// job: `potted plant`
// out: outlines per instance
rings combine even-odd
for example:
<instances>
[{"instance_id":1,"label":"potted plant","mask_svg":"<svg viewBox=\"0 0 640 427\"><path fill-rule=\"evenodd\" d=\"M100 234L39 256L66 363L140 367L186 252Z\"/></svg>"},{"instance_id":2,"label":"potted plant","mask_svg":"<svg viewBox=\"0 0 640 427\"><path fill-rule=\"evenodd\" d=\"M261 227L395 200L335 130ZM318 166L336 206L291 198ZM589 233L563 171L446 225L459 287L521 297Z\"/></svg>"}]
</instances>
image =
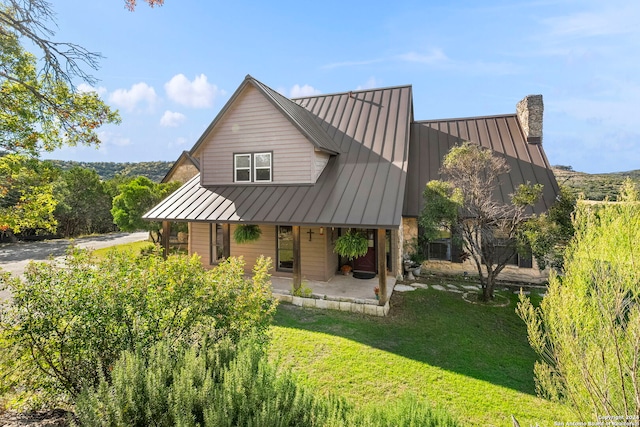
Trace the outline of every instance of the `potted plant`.
<instances>
[{"instance_id":1,"label":"potted plant","mask_svg":"<svg viewBox=\"0 0 640 427\"><path fill-rule=\"evenodd\" d=\"M335 243L334 252L350 260L366 255L368 251L368 241L366 237L363 233L349 229L345 234L337 238Z\"/></svg>"},{"instance_id":2,"label":"potted plant","mask_svg":"<svg viewBox=\"0 0 640 427\"><path fill-rule=\"evenodd\" d=\"M377 286L375 287L374 288L374 292L376 300L380 299L379 298L379 294L380 290L378 286Z\"/></svg>"},{"instance_id":3,"label":"potted plant","mask_svg":"<svg viewBox=\"0 0 640 427\"><path fill-rule=\"evenodd\" d=\"M238 244L247 243L255 241L259 239L261 235L261 231L258 225L253 225L239 224L234 231L234 239Z\"/></svg>"},{"instance_id":4,"label":"potted plant","mask_svg":"<svg viewBox=\"0 0 640 427\"><path fill-rule=\"evenodd\" d=\"M351 274L352 269L351 265L347 264L344 264L340 269L343 275L347 276Z\"/></svg>"}]
</instances>

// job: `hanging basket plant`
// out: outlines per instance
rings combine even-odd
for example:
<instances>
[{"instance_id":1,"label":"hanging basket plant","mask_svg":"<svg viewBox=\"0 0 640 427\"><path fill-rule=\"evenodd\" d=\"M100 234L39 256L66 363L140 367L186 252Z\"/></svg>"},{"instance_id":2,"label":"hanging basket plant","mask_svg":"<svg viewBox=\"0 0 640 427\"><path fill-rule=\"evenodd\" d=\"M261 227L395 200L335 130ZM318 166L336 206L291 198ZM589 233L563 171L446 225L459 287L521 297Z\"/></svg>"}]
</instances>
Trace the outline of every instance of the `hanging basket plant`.
<instances>
[{"instance_id":1,"label":"hanging basket plant","mask_svg":"<svg viewBox=\"0 0 640 427\"><path fill-rule=\"evenodd\" d=\"M338 238L335 243L334 252L350 260L366 255L368 251L368 241L366 237L363 233L350 230L348 230L347 233L339 237Z\"/></svg>"},{"instance_id":2,"label":"hanging basket plant","mask_svg":"<svg viewBox=\"0 0 640 427\"><path fill-rule=\"evenodd\" d=\"M234 233L234 240L239 244L247 243L251 242L256 241L260 238L261 234L261 230L258 225L250 225L240 224L235 228Z\"/></svg>"}]
</instances>

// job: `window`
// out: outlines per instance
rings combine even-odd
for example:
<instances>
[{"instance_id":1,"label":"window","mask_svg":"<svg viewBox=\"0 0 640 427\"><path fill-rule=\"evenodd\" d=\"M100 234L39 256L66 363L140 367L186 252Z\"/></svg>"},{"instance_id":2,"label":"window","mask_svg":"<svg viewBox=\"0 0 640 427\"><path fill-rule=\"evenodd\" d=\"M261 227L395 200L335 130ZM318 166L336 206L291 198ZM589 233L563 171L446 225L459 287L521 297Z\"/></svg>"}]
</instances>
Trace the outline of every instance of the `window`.
<instances>
[{"instance_id":1,"label":"window","mask_svg":"<svg viewBox=\"0 0 640 427\"><path fill-rule=\"evenodd\" d=\"M452 260L451 251L451 233L449 229L441 229L436 239L428 242L422 242L420 250L424 251L426 249L427 257L430 260L439 260L450 261ZM424 243L428 244L426 248L423 247Z\"/></svg>"},{"instance_id":2,"label":"window","mask_svg":"<svg viewBox=\"0 0 640 427\"><path fill-rule=\"evenodd\" d=\"M234 154L234 162L235 182L251 182L251 154Z\"/></svg>"},{"instance_id":3,"label":"window","mask_svg":"<svg viewBox=\"0 0 640 427\"><path fill-rule=\"evenodd\" d=\"M234 182L272 182L272 152L263 152L261 153L252 153L234 154Z\"/></svg>"},{"instance_id":4,"label":"window","mask_svg":"<svg viewBox=\"0 0 640 427\"><path fill-rule=\"evenodd\" d=\"M254 176L256 182L271 182L271 172L272 166L271 161L272 153L255 153L254 156Z\"/></svg>"},{"instance_id":5,"label":"window","mask_svg":"<svg viewBox=\"0 0 640 427\"><path fill-rule=\"evenodd\" d=\"M209 224L209 255L210 253L209 265L215 265L223 259L224 255L224 242L222 225L217 223L215 224Z\"/></svg>"},{"instance_id":6,"label":"window","mask_svg":"<svg viewBox=\"0 0 640 427\"><path fill-rule=\"evenodd\" d=\"M277 270L282 271L293 271L293 241L292 226L277 226Z\"/></svg>"}]
</instances>

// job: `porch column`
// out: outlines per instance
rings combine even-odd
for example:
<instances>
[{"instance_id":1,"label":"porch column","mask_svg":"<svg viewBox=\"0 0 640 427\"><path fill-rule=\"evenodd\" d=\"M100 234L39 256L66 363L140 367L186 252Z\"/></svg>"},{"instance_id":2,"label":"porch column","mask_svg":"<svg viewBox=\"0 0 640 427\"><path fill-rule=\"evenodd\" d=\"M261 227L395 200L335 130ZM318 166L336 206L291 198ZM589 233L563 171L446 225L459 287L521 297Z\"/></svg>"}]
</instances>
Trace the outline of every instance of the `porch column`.
<instances>
[{"instance_id":1,"label":"porch column","mask_svg":"<svg viewBox=\"0 0 640 427\"><path fill-rule=\"evenodd\" d=\"M171 225L169 221L163 221L162 224L162 239L161 243L163 248L163 256L165 259L168 255L169 251L169 243L170 239Z\"/></svg>"},{"instance_id":2,"label":"porch column","mask_svg":"<svg viewBox=\"0 0 640 427\"><path fill-rule=\"evenodd\" d=\"M226 259L230 257L230 225L229 223L225 223L221 225L223 237L222 236L223 244L223 252L222 256Z\"/></svg>"},{"instance_id":3,"label":"porch column","mask_svg":"<svg viewBox=\"0 0 640 427\"><path fill-rule=\"evenodd\" d=\"M293 286L295 290L300 289L301 285L301 261L300 238L300 226L292 225L293 249Z\"/></svg>"},{"instance_id":4,"label":"porch column","mask_svg":"<svg viewBox=\"0 0 640 427\"><path fill-rule=\"evenodd\" d=\"M379 304L384 305L387 301L387 273L386 250L386 229L377 229L377 236L376 251L378 258L378 266L379 288Z\"/></svg>"}]
</instances>

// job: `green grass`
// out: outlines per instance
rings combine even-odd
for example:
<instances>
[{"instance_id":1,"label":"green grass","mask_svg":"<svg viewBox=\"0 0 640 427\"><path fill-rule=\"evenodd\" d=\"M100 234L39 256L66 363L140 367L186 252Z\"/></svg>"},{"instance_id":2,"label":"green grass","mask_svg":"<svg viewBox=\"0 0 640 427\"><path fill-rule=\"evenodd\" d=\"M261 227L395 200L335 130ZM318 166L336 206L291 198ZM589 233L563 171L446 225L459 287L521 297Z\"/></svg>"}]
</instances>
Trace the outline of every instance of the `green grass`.
<instances>
[{"instance_id":1,"label":"green grass","mask_svg":"<svg viewBox=\"0 0 640 427\"><path fill-rule=\"evenodd\" d=\"M139 254L141 250L145 248L149 248L155 246L151 242L144 240L145 241L140 241L117 245L115 246L99 249L94 250L93 253L97 258L104 258L108 252L112 251L123 252L131 252L137 254Z\"/></svg>"},{"instance_id":2,"label":"green grass","mask_svg":"<svg viewBox=\"0 0 640 427\"><path fill-rule=\"evenodd\" d=\"M390 316L381 318L327 310L304 309L286 304L279 306L273 329L272 355L304 376L309 383L323 392L339 393L358 406L380 405L410 393L446 409L466 425L487 426L511 426L511 414L515 416L522 426L534 425L551 426L555 422L575 419L566 408L536 397L533 370L535 355L528 345L525 326L515 313L516 295L505 293L511 304L506 307L488 307L464 302L460 294L431 290L417 290L412 292L394 294Z\"/></svg>"}]
</instances>

